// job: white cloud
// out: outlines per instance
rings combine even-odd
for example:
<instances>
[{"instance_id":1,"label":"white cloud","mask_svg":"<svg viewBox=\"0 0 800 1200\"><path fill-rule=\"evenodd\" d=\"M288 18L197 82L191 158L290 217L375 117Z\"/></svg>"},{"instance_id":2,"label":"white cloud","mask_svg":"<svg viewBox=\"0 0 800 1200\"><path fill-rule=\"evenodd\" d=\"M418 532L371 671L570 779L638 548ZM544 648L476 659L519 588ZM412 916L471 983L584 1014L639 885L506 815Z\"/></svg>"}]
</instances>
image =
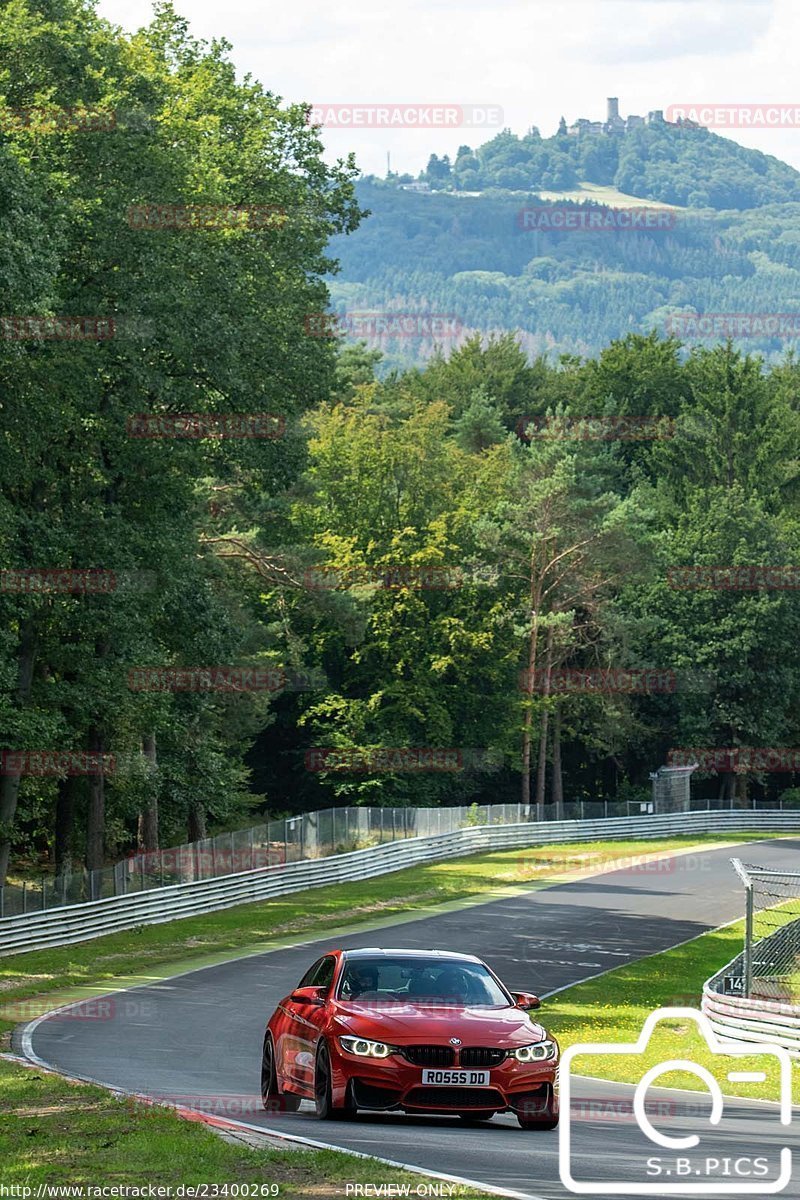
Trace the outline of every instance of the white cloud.
<instances>
[{"instance_id":1,"label":"white cloud","mask_svg":"<svg viewBox=\"0 0 800 1200\"><path fill-rule=\"evenodd\" d=\"M795 0L572 0L408 0L400 6L383 0L356 0L334 9L322 0L294 0L294 4L264 7L262 0L230 0L222 7L210 0L176 0L197 37L225 36L234 45L232 56L240 72L250 71L270 90L292 101L323 102L493 104L504 108L505 124L520 134L534 123L546 134L553 132L561 115L602 118L607 95L619 96L622 113L643 113L675 103L775 102L800 105L796 60L800 37L800 7ZM393 169L419 172L432 152L453 154L460 143L479 144L488 135L474 130L363 129L350 132L322 131L329 158L355 150L362 170L382 174L390 151ZM800 129L777 132L728 131L725 135L800 165ZM129 29L148 22L150 9L145 0L100 0L99 12Z\"/></svg>"}]
</instances>

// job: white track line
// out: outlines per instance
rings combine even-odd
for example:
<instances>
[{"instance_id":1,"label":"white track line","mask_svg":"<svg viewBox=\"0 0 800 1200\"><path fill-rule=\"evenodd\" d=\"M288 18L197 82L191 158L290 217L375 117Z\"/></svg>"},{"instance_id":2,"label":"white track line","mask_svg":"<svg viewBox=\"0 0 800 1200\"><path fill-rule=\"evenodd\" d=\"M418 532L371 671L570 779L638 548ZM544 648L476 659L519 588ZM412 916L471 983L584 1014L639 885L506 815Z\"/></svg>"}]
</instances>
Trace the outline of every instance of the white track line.
<instances>
[{"instance_id":1,"label":"white track line","mask_svg":"<svg viewBox=\"0 0 800 1200\"><path fill-rule=\"evenodd\" d=\"M390 1166L424 1176L458 1184L516 1200L546 1200L534 1194L492 1187L482 1182L425 1169L372 1154L368 1154L343 1147L245 1122L224 1119L224 1124L234 1128L240 1128L275 1137L282 1140L308 1146L313 1148L337 1151L358 1158L375 1160ZM114 1087L90 1076L68 1074L59 1070L39 1057L33 1049L32 1038L39 1024L55 1015L85 1002L84 998L59 1007L41 1015L23 1027L21 1033L21 1043L24 1057L27 1061L64 1078L79 1082L89 1083L103 1088L111 1093L140 1099L147 1102L154 1103L149 1098L141 1094ZM275 947L275 951L259 950L241 956L242 960L283 949L297 948L304 945L310 945L325 939L315 938L307 938L295 943ZM175 975L162 978L159 982L210 969L238 960L235 955L233 958L193 968L189 967ZM223 1119L217 1118L209 1119L209 1115L201 1110L169 1105L163 1105L179 1112L190 1113L201 1118L206 1124L223 1123ZM655 852L654 859L678 857L691 853L700 853L704 851L695 847L659 854ZM92 999L153 986L152 980L92 997ZM585 878L612 872L616 869L604 864L596 870L580 875ZM570 984L544 994L545 999L578 984ZM604 970L577 982L585 982L609 973ZM540 889L529 889L533 891L546 890L560 885L555 882ZM2 1057L18 1061L14 1056L2 1055ZM770 1101L752 1101L766 1104L775 1103ZM755 839L757 844L770 839ZM604 1083L615 1082L607 1080L597 1080ZM598 1077L582 1076L582 1078L593 1079ZM687 1090L687 1094L702 1094L693 1092ZM368 925L363 931L368 931ZM733 921L727 924L737 923Z\"/></svg>"},{"instance_id":2,"label":"white track line","mask_svg":"<svg viewBox=\"0 0 800 1200\"><path fill-rule=\"evenodd\" d=\"M546 1200L542 1197L531 1193L501 1188L478 1181L400 1162L376 1154L357 1151L349 1148L243 1121L218 1117L202 1110L153 1099L144 1094L113 1086L91 1076L66 1073L41 1058L33 1049L32 1037L40 1023L85 1001L77 1001L41 1015L25 1026L20 1034L24 1059L11 1055L1 1056L19 1062L31 1064L66 1079L98 1086L116 1095L133 1098L156 1107L168 1108L183 1116L190 1115L211 1126L243 1129L315 1149L334 1151L361 1159L372 1160L422 1176L460 1185L514 1200Z\"/></svg>"}]
</instances>

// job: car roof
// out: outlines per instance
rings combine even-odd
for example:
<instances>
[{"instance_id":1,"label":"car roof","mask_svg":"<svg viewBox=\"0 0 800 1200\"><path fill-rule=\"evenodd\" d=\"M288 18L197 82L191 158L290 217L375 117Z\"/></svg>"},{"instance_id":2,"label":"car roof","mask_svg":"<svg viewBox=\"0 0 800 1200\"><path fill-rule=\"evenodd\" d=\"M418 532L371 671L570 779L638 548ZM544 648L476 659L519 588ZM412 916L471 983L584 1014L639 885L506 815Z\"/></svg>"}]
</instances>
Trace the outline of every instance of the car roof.
<instances>
[{"instance_id":1,"label":"car roof","mask_svg":"<svg viewBox=\"0 0 800 1200\"><path fill-rule=\"evenodd\" d=\"M387 956L398 957L428 957L432 959L443 959L482 963L481 959L476 956L454 951L435 949L423 949L419 950L408 948L365 947L367 948L349 949L341 951L342 956L351 959L357 959L363 957Z\"/></svg>"}]
</instances>

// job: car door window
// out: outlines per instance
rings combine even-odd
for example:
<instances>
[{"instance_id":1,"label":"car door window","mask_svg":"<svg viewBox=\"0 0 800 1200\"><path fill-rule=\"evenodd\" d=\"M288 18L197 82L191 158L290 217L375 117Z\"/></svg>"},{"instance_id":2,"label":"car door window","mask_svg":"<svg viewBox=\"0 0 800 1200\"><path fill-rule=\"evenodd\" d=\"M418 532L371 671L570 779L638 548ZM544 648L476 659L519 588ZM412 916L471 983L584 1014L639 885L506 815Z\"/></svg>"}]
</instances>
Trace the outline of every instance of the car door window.
<instances>
[{"instance_id":1,"label":"car door window","mask_svg":"<svg viewBox=\"0 0 800 1200\"><path fill-rule=\"evenodd\" d=\"M314 964L300 981L298 987L315 987L330 988L332 983L335 969L335 959L331 956L325 956Z\"/></svg>"}]
</instances>

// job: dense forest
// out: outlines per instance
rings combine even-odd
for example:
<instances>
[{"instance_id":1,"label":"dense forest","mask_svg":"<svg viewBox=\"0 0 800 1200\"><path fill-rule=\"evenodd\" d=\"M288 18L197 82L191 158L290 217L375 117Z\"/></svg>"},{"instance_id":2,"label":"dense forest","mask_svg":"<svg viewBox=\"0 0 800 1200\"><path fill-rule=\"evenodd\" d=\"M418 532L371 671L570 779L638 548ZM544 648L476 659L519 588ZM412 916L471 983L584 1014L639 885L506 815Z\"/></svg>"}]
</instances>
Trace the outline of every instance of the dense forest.
<instances>
[{"instance_id":1,"label":"dense forest","mask_svg":"<svg viewBox=\"0 0 800 1200\"><path fill-rule=\"evenodd\" d=\"M595 270L592 238L542 245L537 258L510 229L512 203L356 189L353 162L327 166L305 112L236 77L224 44L197 43L167 5L141 33L125 36L76 0L59 0L47 11L20 3L6 16L0 158L0 266L4 319L0 341L0 883L14 864L47 859L59 870L253 821L256 810L279 814L335 804L448 804L522 799L533 804L647 795L649 771L686 748L800 746L800 675L790 653L800 638L798 591L779 574L726 575L726 567L790 568L800 560L799 366L791 356L770 364L731 345L687 347L656 332L604 338L611 296L630 313L665 303L656 277L667 279L672 301L698 299L686 278L702 280L709 303L726 289L783 303L797 274L794 205L688 224L670 245L602 234L616 272ZM572 353L552 359L531 353L526 335L472 336L418 368L392 369L372 347L309 334L309 316L326 311L335 256L368 263L376 218L364 219L362 204L384 196L385 284L417 310L445 304L430 246L460 275L457 297L504 318L532 301L510 297L504 279L520 277L544 311L564 313L557 337ZM699 773L697 787L728 799L791 794L795 775L750 766ZM18 118L33 107L108 115L106 125ZM129 219L132 206L172 206L171 225L159 228ZM596 358L581 350L606 339Z\"/></svg>"},{"instance_id":2,"label":"dense forest","mask_svg":"<svg viewBox=\"0 0 800 1200\"><path fill-rule=\"evenodd\" d=\"M505 129L478 148L461 145L452 163L447 155L431 155L426 170L419 176L437 190L480 191L492 188L529 191L569 190L582 181L607 186L636 197L690 208L747 209L785 201L800 201L800 175L795 169L773 157L745 147L691 123L669 123L662 120L617 134L587 133L570 137L563 119L558 134L543 139L535 127L522 138Z\"/></svg>"},{"instance_id":3,"label":"dense forest","mask_svg":"<svg viewBox=\"0 0 800 1200\"><path fill-rule=\"evenodd\" d=\"M575 353L594 356L611 341L630 332L669 334L685 314L798 314L800 303L800 202L774 203L749 211L678 210L669 226L659 230L550 230L521 228L520 214L556 201L495 191L478 196L409 193L383 181L359 181L358 202L371 213L350 238L335 238L331 248L342 267L329 286L336 312L425 310L455 316L462 340L472 332L493 333L516 330L529 355ZM405 367L422 364L434 350L436 338L383 338L384 366ZM798 342L799 325L776 335L753 329L734 339L741 349L760 352L776 363ZM592 212L598 206L559 200L563 211ZM709 346L719 337L701 339Z\"/></svg>"}]
</instances>

